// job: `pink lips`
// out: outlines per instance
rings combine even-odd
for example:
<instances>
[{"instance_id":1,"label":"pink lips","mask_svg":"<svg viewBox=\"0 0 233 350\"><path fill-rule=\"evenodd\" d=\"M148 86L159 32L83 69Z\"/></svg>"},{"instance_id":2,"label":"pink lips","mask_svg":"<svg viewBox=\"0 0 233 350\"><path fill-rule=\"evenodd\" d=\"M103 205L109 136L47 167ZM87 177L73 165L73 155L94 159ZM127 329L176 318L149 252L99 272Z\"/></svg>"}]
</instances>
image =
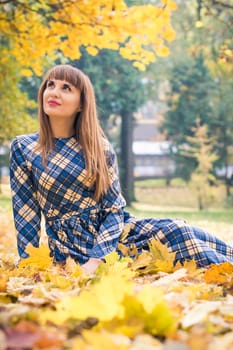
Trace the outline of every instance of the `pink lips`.
<instances>
[{"instance_id":1,"label":"pink lips","mask_svg":"<svg viewBox=\"0 0 233 350\"><path fill-rule=\"evenodd\" d=\"M56 106L61 105L59 103L54 100L49 100L48 103L49 106Z\"/></svg>"}]
</instances>

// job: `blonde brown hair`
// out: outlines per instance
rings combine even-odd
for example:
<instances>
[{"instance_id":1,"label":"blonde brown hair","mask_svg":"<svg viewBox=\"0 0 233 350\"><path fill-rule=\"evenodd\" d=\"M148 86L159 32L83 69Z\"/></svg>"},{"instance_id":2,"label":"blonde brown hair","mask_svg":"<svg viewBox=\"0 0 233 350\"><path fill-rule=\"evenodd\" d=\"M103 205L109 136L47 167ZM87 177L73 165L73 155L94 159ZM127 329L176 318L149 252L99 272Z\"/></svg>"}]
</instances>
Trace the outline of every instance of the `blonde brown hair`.
<instances>
[{"instance_id":1,"label":"blonde brown hair","mask_svg":"<svg viewBox=\"0 0 233 350\"><path fill-rule=\"evenodd\" d=\"M89 78L80 70L70 65L58 65L47 72L39 89L38 96L38 115L40 126L38 148L42 153L43 162L46 163L47 156L52 149L54 144L54 140L48 116L45 113L43 107L43 95L48 80L54 79L66 81L73 85L81 91L81 102L82 110L77 114L74 126L75 130L75 136L77 140L82 147L84 154L86 165L87 174L88 178L91 178L91 188L95 183L95 200L99 200L102 194L106 193L110 185L110 176L108 172L107 161L104 148L104 139L106 139L105 135L100 125L97 113L94 90Z\"/></svg>"}]
</instances>

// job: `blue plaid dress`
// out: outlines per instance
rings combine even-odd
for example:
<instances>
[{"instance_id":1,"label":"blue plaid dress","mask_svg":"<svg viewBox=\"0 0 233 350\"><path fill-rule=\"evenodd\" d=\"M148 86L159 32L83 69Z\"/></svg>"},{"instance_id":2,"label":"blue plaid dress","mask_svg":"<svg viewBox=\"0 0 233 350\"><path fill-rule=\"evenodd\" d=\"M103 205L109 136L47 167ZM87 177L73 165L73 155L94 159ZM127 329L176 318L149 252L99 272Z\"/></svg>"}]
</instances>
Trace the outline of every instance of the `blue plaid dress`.
<instances>
[{"instance_id":1,"label":"blue plaid dress","mask_svg":"<svg viewBox=\"0 0 233 350\"><path fill-rule=\"evenodd\" d=\"M69 256L82 265L91 257L102 258L111 252L118 249L118 244L125 226L129 232L124 242L127 246L136 246L139 252L148 248L148 242L153 236L169 247L171 251L176 252L176 261L195 259L199 266L228 261L233 262L233 248L223 242L217 238L198 228L190 226L181 220L146 218L140 220L132 216L124 209L126 204L120 190L116 157L111 145L105 140L106 154L112 185L107 194L97 203L94 199L94 188L89 188L90 180L87 176L83 152L81 147L74 137L66 138L59 138L54 140L54 148L48 158L47 167L43 166L41 156L35 149L38 138L38 133L20 136L14 139L11 146L10 171L14 218L17 235L17 241L18 251L21 258L27 257L26 248L30 242L35 248L39 246L41 223L41 214L45 219L46 231L51 254L56 262L65 261Z\"/></svg>"}]
</instances>

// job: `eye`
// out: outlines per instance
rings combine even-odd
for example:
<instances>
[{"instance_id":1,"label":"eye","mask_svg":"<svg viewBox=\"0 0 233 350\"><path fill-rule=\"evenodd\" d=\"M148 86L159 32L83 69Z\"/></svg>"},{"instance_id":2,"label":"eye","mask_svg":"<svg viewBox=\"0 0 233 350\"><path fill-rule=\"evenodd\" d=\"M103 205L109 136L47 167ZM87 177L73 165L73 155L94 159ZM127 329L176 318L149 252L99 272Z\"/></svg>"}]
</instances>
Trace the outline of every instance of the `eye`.
<instances>
[{"instance_id":1,"label":"eye","mask_svg":"<svg viewBox=\"0 0 233 350\"><path fill-rule=\"evenodd\" d=\"M47 82L47 87L54 87L55 86L54 81L50 80Z\"/></svg>"},{"instance_id":2,"label":"eye","mask_svg":"<svg viewBox=\"0 0 233 350\"><path fill-rule=\"evenodd\" d=\"M63 90L66 90L71 91L71 86L69 84L65 83L63 86Z\"/></svg>"}]
</instances>

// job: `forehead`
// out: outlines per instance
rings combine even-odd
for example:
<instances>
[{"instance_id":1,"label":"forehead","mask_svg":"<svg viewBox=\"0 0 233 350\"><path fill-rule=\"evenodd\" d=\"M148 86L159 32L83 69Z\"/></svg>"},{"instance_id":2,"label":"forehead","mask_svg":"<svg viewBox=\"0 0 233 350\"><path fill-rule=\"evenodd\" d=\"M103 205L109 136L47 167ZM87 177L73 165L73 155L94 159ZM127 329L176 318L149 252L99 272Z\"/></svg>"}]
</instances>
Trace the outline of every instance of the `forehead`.
<instances>
[{"instance_id":1,"label":"forehead","mask_svg":"<svg viewBox=\"0 0 233 350\"><path fill-rule=\"evenodd\" d=\"M71 84L76 87L80 88L81 86L81 79L79 75L77 70L70 67L68 68L61 67L57 67L55 68L49 72L46 78L47 82L49 80L57 80L70 83Z\"/></svg>"}]
</instances>

